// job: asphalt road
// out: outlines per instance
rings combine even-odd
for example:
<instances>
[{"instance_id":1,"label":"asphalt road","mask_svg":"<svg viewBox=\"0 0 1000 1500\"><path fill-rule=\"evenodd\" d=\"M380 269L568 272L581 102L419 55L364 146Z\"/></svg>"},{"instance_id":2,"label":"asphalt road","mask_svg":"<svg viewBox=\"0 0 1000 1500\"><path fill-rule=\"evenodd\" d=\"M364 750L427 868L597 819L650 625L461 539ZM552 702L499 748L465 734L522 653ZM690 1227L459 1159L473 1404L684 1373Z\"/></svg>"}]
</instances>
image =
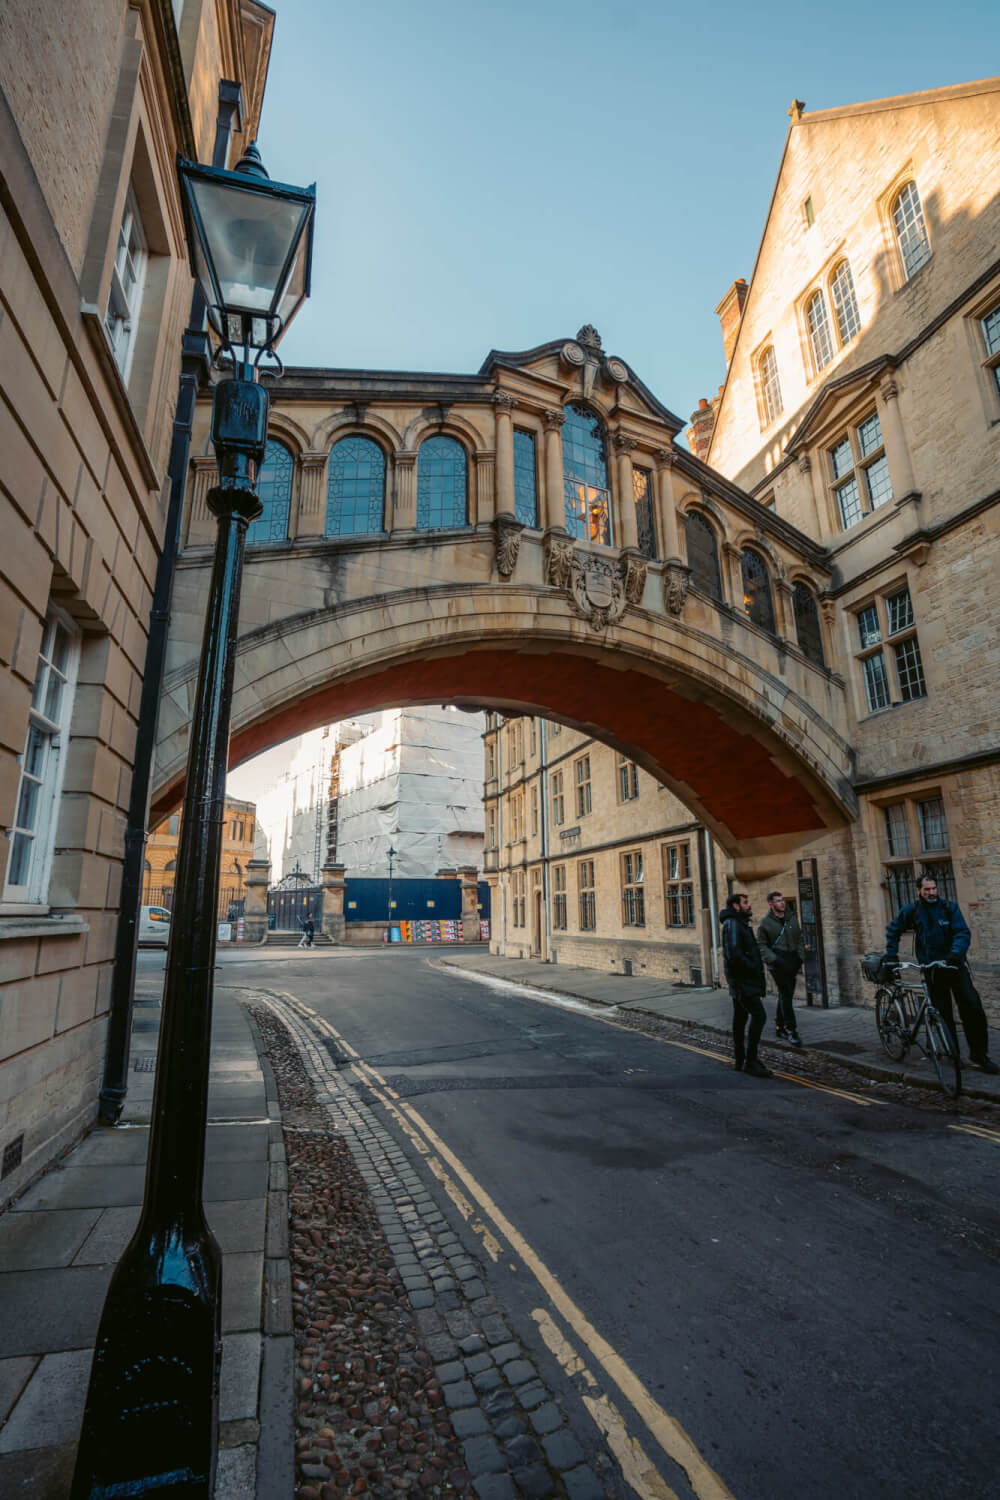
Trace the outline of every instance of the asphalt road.
<instances>
[{"instance_id":1,"label":"asphalt road","mask_svg":"<svg viewBox=\"0 0 1000 1500\"><path fill-rule=\"evenodd\" d=\"M468 1190L517 1232L491 1273L493 1289L528 1340L545 1310L597 1375L654 1469L646 1494L707 1495L664 1451L662 1415L679 1426L737 1500L867 1500L871 1497L987 1497L999 1491L996 1406L1000 1340L998 1175L1000 1142L952 1129L947 1116L837 1096L791 1082L750 1079L706 1056L617 1027L588 1014L441 970L417 952L295 953L223 958L218 982L291 992L331 1022L373 1071L372 1102L396 1094L452 1153ZM582 1315L567 1322L562 1296Z\"/></svg>"}]
</instances>

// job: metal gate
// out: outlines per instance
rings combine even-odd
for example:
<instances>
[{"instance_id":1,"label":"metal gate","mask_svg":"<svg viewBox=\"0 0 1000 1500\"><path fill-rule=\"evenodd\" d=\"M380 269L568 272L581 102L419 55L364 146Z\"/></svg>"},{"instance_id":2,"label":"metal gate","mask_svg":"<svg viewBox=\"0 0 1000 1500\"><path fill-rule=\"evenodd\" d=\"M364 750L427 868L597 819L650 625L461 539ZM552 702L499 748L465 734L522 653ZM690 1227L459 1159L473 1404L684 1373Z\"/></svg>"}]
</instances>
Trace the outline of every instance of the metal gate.
<instances>
[{"instance_id":1,"label":"metal gate","mask_svg":"<svg viewBox=\"0 0 1000 1500\"><path fill-rule=\"evenodd\" d=\"M305 875L292 874L283 878L279 884L268 891L267 904L269 929L298 931L306 917L311 917L318 927L322 912L322 887L313 884Z\"/></svg>"}]
</instances>

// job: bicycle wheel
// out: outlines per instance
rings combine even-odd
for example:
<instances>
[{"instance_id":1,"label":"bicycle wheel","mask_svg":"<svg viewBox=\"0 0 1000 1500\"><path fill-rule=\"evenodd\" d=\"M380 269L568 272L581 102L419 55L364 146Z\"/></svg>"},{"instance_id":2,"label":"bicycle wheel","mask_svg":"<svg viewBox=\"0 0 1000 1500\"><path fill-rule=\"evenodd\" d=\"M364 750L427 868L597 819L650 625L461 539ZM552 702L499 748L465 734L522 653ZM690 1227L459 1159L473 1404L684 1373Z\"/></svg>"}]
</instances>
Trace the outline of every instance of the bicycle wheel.
<instances>
[{"instance_id":1,"label":"bicycle wheel","mask_svg":"<svg viewBox=\"0 0 1000 1500\"><path fill-rule=\"evenodd\" d=\"M875 1012L876 1024L884 1051L893 1061L900 1061L905 1057L909 1044L905 1032L905 1021L901 1004L891 989L881 988L876 991L875 1004Z\"/></svg>"},{"instance_id":2,"label":"bicycle wheel","mask_svg":"<svg viewBox=\"0 0 1000 1500\"><path fill-rule=\"evenodd\" d=\"M939 1014L928 1007L925 1019L930 1053L941 1088L950 1098L957 1098L961 1090L961 1067L960 1054L948 1028Z\"/></svg>"}]
</instances>

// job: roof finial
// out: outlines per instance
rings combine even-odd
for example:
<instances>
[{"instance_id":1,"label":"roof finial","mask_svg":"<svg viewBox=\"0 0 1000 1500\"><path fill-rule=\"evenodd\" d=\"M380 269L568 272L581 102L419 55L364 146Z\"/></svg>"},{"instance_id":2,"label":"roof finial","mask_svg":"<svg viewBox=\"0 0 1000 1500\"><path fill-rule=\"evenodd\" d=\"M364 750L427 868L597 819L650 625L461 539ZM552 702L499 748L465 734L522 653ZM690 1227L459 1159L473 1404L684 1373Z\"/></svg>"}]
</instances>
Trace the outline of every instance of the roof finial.
<instances>
[{"instance_id":1,"label":"roof finial","mask_svg":"<svg viewBox=\"0 0 1000 1500\"><path fill-rule=\"evenodd\" d=\"M594 326L588 323L579 330L575 340L586 349L601 351L602 347L601 337Z\"/></svg>"},{"instance_id":2,"label":"roof finial","mask_svg":"<svg viewBox=\"0 0 1000 1500\"><path fill-rule=\"evenodd\" d=\"M797 99L793 99L792 106L787 112L794 123L799 121L802 117L806 107L805 102Z\"/></svg>"}]
</instances>

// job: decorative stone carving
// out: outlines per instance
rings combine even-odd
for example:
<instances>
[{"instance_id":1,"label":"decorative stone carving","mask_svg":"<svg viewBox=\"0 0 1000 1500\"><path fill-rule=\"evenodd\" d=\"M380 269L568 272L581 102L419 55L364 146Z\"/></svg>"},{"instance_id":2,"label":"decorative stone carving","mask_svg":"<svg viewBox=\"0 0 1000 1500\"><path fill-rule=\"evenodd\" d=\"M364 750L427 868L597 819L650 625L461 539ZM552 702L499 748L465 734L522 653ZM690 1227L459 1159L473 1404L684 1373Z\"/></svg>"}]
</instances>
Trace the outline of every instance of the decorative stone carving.
<instances>
[{"instance_id":1,"label":"decorative stone carving","mask_svg":"<svg viewBox=\"0 0 1000 1500\"><path fill-rule=\"evenodd\" d=\"M641 604L646 580L648 566L646 558L640 553L629 550L623 554L622 560L625 571L624 582L625 595L627 602L637 606Z\"/></svg>"},{"instance_id":2,"label":"decorative stone carving","mask_svg":"<svg viewBox=\"0 0 1000 1500\"><path fill-rule=\"evenodd\" d=\"M498 389L494 392L493 401L498 410L511 411L518 406L517 398L503 390Z\"/></svg>"},{"instance_id":3,"label":"decorative stone carving","mask_svg":"<svg viewBox=\"0 0 1000 1500\"><path fill-rule=\"evenodd\" d=\"M613 439L614 445L618 453L623 454L627 454L634 450L637 446L637 439L628 435L620 432L615 434Z\"/></svg>"},{"instance_id":4,"label":"decorative stone carving","mask_svg":"<svg viewBox=\"0 0 1000 1500\"><path fill-rule=\"evenodd\" d=\"M545 536L545 578L547 583L560 588L569 588L570 584L574 550L572 538L567 535L554 532Z\"/></svg>"},{"instance_id":5,"label":"decorative stone carving","mask_svg":"<svg viewBox=\"0 0 1000 1500\"><path fill-rule=\"evenodd\" d=\"M576 334L576 342L583 347L598 352L602 352L602 340L594 325L586 324Z\"/></svg>"},{"instance_id":6,"label":"decorative stone carving","mask_svg":"<svg viewBox=\"0 0 1000 1500\"><path fill-rule=\"evenodd\" d=\"M678 459L678 455L676 449L672 447L658 448L655 452L655 456L659 465L664 468L668 469L672 469L676 466Z\"/></svg>"},{"instance_id":7,"label":"decorative stone carving","mask_svg":"<svg viewBox=\"0 0 1000 1500\"><path fill-rule=\"evenodd\" d=\"M562 427L566 419L565 414L561 409L550 409L543 412L543 419L546 429L554 430Z\"/></svg>"},{"instance_id":8,"label":"decorative stone carving","mask_svg":"<svg viewBox=\"0 0 1000 1500\"><path fill-rule=\"evenodd\" d=\"M563 362L571 368L580 368L585 362L586 357L582 347L577 342L569 341L561 348L560 355Z\"/></svg>"},{"instance_id":9,"label":"decorative stone carving","mask_svg":"<svg viewBox=\"0 0 1000 1500\"><path fill-rule=\"evenodd\" d=\"M890 377L883 380L879 386L879 390L885 401L891 401L898 397L899 390L898 385L895 380Z\"/></svg>"},{"instance_id":10,"label":"decorative stone carving","mask_svg":"<svg viewBox=\"0 0 1000 1500\"><path fill-rule=\"evenodd\" d=\"M616 357L611 357L605 360L604 369L606 374L611 381L616 384L626 384L628 380L628 368L622 360Z\"/></svg>"},{"instance_id":11,"label":"decorative stone carving","mask_svg":"<svg viewBox=\"0 0 1000 1500\"><path fill-rule=\"evenodd\" d=\"M678 562L671 561L665 565L663 576L663 597L666 610L674 616L681 616L690 586L691 569Z\"/></svg>"},{"instance_id":12,"label":"decorative stone carving","mask_svg":"<svg viewBox=\"0 0 1000 1500\"><path fill-rule=\"evenodd\" d=\"M627 603L625 587L625 564L621 561L616 562L590 553L579 554L574 552L571 559L570 599L577 611L594 630L603 630L622 617Z\"/></svg>"},{"instance_id":13,"label":"decorative stone carving","mask_svg":"<svg viewBox=\"0 0 1000 1500\"><path fill-rule=\"evenodd\" d=\"M809 453L801 453L798 459L798 467L800 472L805 475L811 473L812 463Z\"/></svg>"},{"instance_id":14,"label":"decorative stone carving","mask_svg":"<svg viewBox=\"0 0 1000 1500\"><path fill-rule=\"evenodd\" d=\"M502 578L509 579L514 570L518 557L523 524L510 515L499 515L495 521L496 551L496 561L498 572Z\"/></svg>"}]
</instances>

